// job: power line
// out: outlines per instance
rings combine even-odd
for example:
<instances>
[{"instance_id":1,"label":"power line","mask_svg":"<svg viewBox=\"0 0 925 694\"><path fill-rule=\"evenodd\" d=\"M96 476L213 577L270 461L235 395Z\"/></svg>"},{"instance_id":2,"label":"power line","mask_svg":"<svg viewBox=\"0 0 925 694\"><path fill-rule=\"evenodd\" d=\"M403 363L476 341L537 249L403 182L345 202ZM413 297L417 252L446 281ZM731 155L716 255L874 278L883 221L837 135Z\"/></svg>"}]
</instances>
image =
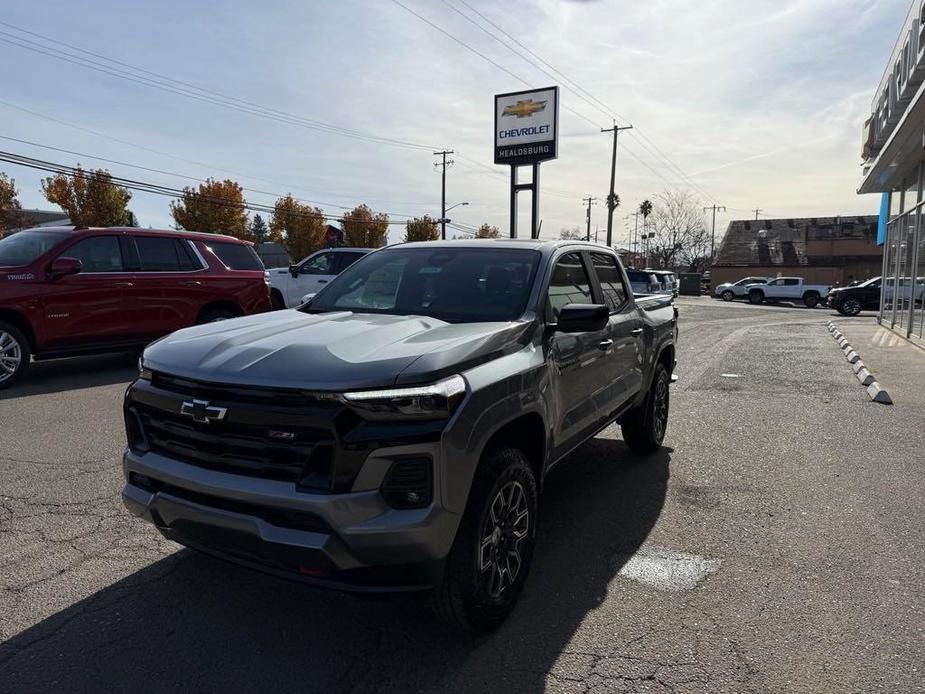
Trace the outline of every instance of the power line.
<instances>
[{"instance_id":1,"label":"power line","mask_svg":"<svg viewBox=\"0 0 925 694\"><path fill-rule=\"evenodd\" d=\"M57 174L73 176L86 176L91 172L80 171L75 167L25 156L10 152L0 151L0 161ZM149 182L126 178L110 174L108 180L102 181L108 185L116 186L132 190L177 198L183 198L187 191ZM276 211L273 206L247 202L235 203L219 198L212 197L198 193L194 193L198 199L211 204L272 214ZM330 221L340 221L343 217L321 214L321 218ZM406 224L407 220L388 220L384 223L391 225ZM308 217L318 216L311 213L293 213L297 216Z\"/></svg>"},{"instance_id":2,"label":"power line","mask_svg":"<svg viewBox=\"0 0 925 694\"><path fill-rule=\"evenodd\" d=\"M0 41L21 48L88 69L152 88L218 106L283 123L345 137L381 144L417 150L433 150L432 145L393 138L384 137L300 116L251 102L164 76L152 78L136 73L159 74L75 47L74 50L99 57L108 62L128 67L132 72L71 53L5 32L0 31ZM31 32L26 32L57 44L56 40ZM14 26L0 21L5 26Z\"/></svg>"},{"instance_id":3,"label":"power line","mask_svg":"<svg viewBox=\"0 0 925 694\"><path fill-rule=\"evenodd\" d=\"M556 75L551 75L549 72L532 60L514 50L511 45L483 27L451 4L446 0L441 0L444 4L516 55L551 78L560 79L571 92L610 119L619 119L628 123L629 119L620 114L540 56L478 10L464 0L459 1L484 21L496 29L531 56L551 70ZM715 201L711 195L697 183L674 162L649 138L637 129L637 133L641 139L640 145L657 159L661 158L664 162L692 186L708 198Z\"/></svg>"}]
</instances>

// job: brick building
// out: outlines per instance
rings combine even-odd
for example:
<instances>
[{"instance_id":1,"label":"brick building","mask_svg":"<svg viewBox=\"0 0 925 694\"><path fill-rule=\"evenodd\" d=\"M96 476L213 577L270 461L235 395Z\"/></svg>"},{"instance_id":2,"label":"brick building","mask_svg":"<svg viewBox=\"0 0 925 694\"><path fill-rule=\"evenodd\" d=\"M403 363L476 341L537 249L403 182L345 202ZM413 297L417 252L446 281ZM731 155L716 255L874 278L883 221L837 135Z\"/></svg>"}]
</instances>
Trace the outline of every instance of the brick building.
<instances>
[{"instance_id":1,"label":"brick building","mask_svg":"<svg viewBox=\"0 0 925 694\"><path fill-rule=\"evenodd\" d=\"M813 283L843 285L855 280L861 280L880 275L882 267L882 248L876 244L878 216L865 216L746 220L731 221L717 252L716 260L711 268L711 281L714 286L726 282L734 282L746 276L800 276Z\"/></svg>"}]
</instances>

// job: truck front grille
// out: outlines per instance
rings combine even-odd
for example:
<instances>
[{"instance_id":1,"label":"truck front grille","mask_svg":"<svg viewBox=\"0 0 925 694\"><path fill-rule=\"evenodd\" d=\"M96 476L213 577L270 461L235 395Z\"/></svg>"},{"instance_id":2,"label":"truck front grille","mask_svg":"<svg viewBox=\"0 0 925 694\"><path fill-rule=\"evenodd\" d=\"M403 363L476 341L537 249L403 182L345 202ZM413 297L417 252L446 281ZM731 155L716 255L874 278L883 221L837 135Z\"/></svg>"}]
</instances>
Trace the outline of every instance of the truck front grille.
<instances>
[{"instance_id":1,"label":"truck front grille","mask_svg":"<svg viewBox=\"0 0 925 694\"><path fill-rule=\"evenodd\" d=\"M331 449L334 443L330 432L309 428L284 427L278 430L269 425L250 425L238 423L198 423L185 416L138 404L136 410L149 446L152 451L199 466L215 470L298 483L308 486L318 482L327 483L330 478ZM285 434L285 439L277 438Z\"/></svg>"}]
</instances>

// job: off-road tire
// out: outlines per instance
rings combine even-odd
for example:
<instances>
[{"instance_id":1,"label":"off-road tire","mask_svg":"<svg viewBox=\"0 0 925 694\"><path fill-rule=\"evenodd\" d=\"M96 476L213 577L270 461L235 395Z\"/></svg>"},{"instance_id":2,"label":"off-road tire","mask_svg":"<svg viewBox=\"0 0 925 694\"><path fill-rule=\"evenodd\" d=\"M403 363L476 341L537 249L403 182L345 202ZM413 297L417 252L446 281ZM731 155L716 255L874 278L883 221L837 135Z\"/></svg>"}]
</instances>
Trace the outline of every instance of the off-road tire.
<instances>
[{"instance_id":1,"label":"off-road tire","mask_svg":"<svg viewBox=\"0 0 925 694\"><path fill-rule=\"evenodd\" d=\"M536 482L527 457L517 448L506 446L486 452L479 466L469 494L469 500L446 564L442 580L431 596L431 607L437 618L459 629L472 632L487 632L499 626L512 610L521 592L530 568L535 541L538 498ZM526 534L517 545L520 561L516 574L495 598L490 595L491 586L485 586L485 581L496 575L494 568L501 564L494 564L484 572L481 566L495 549L488 541L486 534L493 526L491 508L501 493L512 486L522 490L527 514Z\"/></svg>"},{"instance_id":2,"label":"off-road tire","mask_svg":"<svg viewBox=\"0 0 925 694\"><path fill-rule=\"evenodd\" d=\"M639 455L650 455L661 448L667 428L670 398L670 376L664 365L660 363L656 365L651 387L643 404L628 412L621 420L621 428L624 441L633 452Z\"/></svg>"},{"instance_id":3,"label":"off-road tire","mask_svg":"<svg viewBox=\"0 0 925 694\"><path fill-rule=\"evenodd\" d=\"M764 294L759 290L753 290L749 292L748 298L750 303L755 304L760 304L764 302L765 298Z\"/></svg>"},{"instance_id":4,"label":"off-road tire","mask_svg":"<svg viewBox=\"0 0 925 694\"><path fill-rule=\"evenodd\" d=\"M805 294L803 298L804 305L808 308L815 308L820 302L821 297L818 293L814 292L810 292Z\"/></svg>"}]
</instances>

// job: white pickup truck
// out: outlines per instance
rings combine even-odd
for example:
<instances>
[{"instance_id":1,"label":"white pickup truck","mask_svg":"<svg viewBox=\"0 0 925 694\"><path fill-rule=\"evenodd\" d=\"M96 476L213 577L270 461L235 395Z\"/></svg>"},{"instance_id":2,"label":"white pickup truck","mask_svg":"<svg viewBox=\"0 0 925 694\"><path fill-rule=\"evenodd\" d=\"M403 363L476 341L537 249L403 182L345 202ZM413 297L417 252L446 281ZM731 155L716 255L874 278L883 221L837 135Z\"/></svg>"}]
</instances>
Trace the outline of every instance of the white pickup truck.
<instances>
[{"instance_id":1,"label":"white pickup truck","mask_svg":"<svg viewBox=\"0 0 925 694\"><path fill-rule=\"evenodd\" d=\"M273 268L268 271L271 287L271 297L273 309L293 308L301 305L303 295L317 293L338 274L372 250L364 248L335 248L320 250L288 268Z\"/></svg>"},{"instance_id":2,"label":"white pickup truck","mask_svg":"<svg viewBox=\"0 0 925 694\"><path fill-rule=\"evenodd\" d=\"M813 284L806 284L803 278L795 277L779 277L769 281L765 284L746 285L745 294L751 304L760 304L764 302L773 303L780 301L802 302L807 308L813 308L826 299L831 288L827 285Z\"/></svg>"}]
</instances>

